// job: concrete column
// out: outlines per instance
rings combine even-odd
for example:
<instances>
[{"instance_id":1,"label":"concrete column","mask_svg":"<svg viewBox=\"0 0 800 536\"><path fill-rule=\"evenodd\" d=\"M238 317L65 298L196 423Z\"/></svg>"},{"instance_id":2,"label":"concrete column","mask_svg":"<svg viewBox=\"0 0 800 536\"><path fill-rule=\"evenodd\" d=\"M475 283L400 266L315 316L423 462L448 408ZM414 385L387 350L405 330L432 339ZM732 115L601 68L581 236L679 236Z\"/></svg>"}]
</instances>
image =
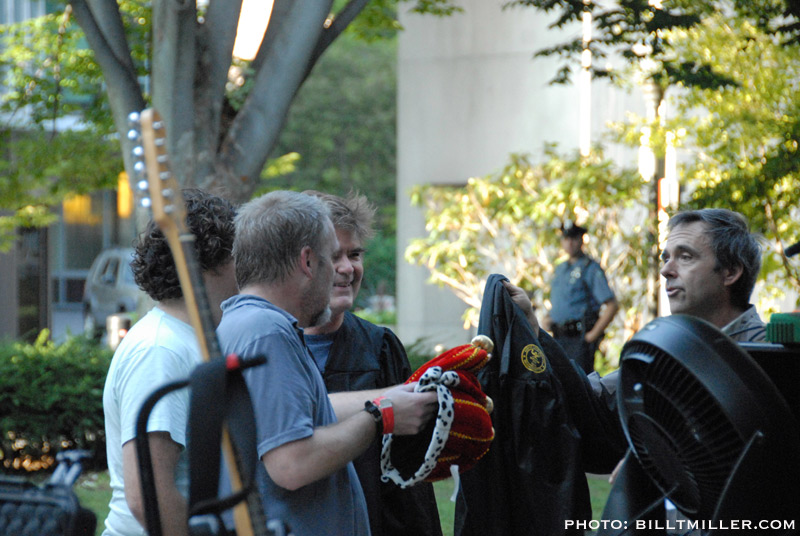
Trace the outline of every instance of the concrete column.
<instances>
[{"instance_id":1,"label":"concrete column","mask_svg":"<svg viewBox=\"0 0 800 536\"><path fill-rule=\"evenodd\" d=\"M409 192L413 185L425 183L463 185L469 177L485 175L500 170L507 162L509 153L529 153L538 161L546 142L557 142L561 151L577 150L579 139L579 96L577 85L553 86L548 84L562 64L560 59L532 57L537 50L581 35L580 22L566 32L547 29L550 17L530 8L503 9L504 0L461 0L464 12L443 18L412 14L400 3L400 21L406 30L400 33L398 55L398 153L397 157L398 259L398 334L406 345L422 338L430 345L440 344L450 346L467 342L473 333L463 329L461 316L466 306L449 291L427 283L430 274L427 268L409 265L403 258L409 240L425 235L423 211L410 205ZM609 113L617 113L621 119L624 108L610 86L601 84L594 89L591 126L595 132L604 128ZM579 73L580 65L576 63L572 72Z\"/></svg>"},{"instance_id":2,"label":"concrete column","mask_svg":"<svg viewBox=\"0 0 800 536\"><path fill-rule=\"evenodd\" d=\"M402 13L400 19L405 29L400 35L398 63L398 334L407 345L421 338L432 344L450 346L467 342L472 332L463 329L461 316L466 306L449 291L425 282L430 274L426 268L408 265L404 260L404 251L411 239L425 234L422 210L410 206L409 191L413 185L423 183L464 185L469 177L486 175L502 168L512 152L541 154L545 141L559 142L565 146L578 146L578 92L574 86L549 87L548 82L557 71L557 60L533 58L534 51L566 37L546 29L547 21L533 9L519 8L503 10L501 0L463 0L464 12L445 18Z\"/></svg>"}]
</instances>

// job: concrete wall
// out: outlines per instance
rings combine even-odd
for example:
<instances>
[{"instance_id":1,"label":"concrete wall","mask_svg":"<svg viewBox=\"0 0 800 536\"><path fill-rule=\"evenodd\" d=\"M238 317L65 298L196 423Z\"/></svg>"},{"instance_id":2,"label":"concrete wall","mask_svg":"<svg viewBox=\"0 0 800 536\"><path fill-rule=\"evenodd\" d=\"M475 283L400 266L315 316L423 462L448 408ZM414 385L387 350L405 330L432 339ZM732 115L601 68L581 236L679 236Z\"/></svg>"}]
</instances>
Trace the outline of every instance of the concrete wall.
<instances>
[{"instance_id":1,"label":"concrete wall","mask_svg":"<svg viewBox=\"0 0 800 536\"><path fill-rule=\"evenodd\" d=\"M398 184L398 334L407 345L423 337L431 345L440 344L450 346L467 342L472 334L462 328L461 318L466 306L449 291L427 283L430 274L426 268L408 265L404 260L404 252L410 240L425 235L423 211L410 205L409 190L414 185L423 183L464 184L469 177L485 175L503 168L510 153L519 152L540 156L545 142L557 142L561 151L577 149L579 122L577 86L548 86L560 65L560 59L532 58L535 51L580 34L579 25L566 33L547 29L549 18L530 8L501 9L505 0L461 0L465 12L444 18L401 13L400 20L405 29L400 35L398 55L398 149L397 162ZM593 89L593 132L599 132L608 117L621 119L625 109L640 101L601 84Z\"/></svg>"}]
</instances>

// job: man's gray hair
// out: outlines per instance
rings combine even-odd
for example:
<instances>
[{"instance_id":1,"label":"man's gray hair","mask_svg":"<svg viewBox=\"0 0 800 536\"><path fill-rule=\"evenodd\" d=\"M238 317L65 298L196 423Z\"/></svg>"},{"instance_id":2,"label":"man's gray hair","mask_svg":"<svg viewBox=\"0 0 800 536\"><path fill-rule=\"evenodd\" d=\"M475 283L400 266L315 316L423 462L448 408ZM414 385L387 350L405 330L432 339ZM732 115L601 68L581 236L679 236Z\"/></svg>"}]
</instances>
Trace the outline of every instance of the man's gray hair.
<instances>
[{"instance_id":1,"label":"man's gray hair","mask_svg":"<svg viewBox=\"0 0 800 536\"><path fill-rule=\"evenodd\" d=\"M334 226L337 231L342 230L350 233L364 246L374 236L373 223L376 210L368 201L365 196L352 192L347 197L343 197L312 190L307 190L303 193L322 199L329 208Z\"/></svg>"},{"instance_id":2,"label":"man's gray hair","mask_svg":"<svg viewBox=\"0 0 800 536\"><path fill-rule=\"evenodd\" d=\"M708 230L709 243L716 257L716 271L724 268L733 269L742 266L742 275L731 287L731 298L734 305L741 308L747 307L760 270L762 250L761 239L750 232L748 222L744 216L731 210L714 208L679 212L670 218L668 224L669 231L679 225L700 221L705 223Z\"/></svg>"},{"instance_id":3,"label":"man's gray hair","mask_svg":"<svg viewBox=\"0 0 800 536\"><path fill-rule=\"evenodd\" d=\"M302 249L307 246L315 252L320 252L323 241L330 238L326 228L326 222L330 221L330 211L320 199L309 195L290 191L273 191L250 201L240 207L235 221L236 229L233 251L238 288L257 283L281 283L293 272L297 265Z\"/></svg>"}]
</instances>

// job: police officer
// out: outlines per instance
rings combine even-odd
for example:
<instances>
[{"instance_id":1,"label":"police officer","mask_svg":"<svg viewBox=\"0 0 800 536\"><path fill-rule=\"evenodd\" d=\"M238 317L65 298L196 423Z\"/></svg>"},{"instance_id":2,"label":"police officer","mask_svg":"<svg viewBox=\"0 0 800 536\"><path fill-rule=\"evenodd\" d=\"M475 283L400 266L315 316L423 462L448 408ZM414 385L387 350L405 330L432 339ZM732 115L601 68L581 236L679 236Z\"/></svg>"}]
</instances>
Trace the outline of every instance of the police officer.
<instances>
[{"instance_id":1,"label":"police officer","mask_svg":"<svg viewBox=\"0 0 800 536\"><path fill-rule=\"evenodd\" d=\"M557 342L561 344L568 356L572 359L588 374L594 370L594 356L606 328L611 322L619 307L614 294L609 286L604 272L598 263L583 252L583 237L587 233L586 229L571 222L566 222L561 228L561 247L568 255L568 259L556 267L550 295L551 309L543 320L542 325L552 333Z\"/></svg>"}]
</instances>

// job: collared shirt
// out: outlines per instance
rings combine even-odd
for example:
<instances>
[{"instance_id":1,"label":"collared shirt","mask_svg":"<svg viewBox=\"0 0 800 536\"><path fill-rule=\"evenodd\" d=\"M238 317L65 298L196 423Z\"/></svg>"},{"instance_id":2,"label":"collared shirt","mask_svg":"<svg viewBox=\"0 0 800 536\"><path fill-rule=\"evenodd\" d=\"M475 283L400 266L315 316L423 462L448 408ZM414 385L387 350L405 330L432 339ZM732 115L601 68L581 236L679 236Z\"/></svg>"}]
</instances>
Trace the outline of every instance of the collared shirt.
<instances>
[{"instance_id":1,"label":"collared shirt","mask_svg":"<svg viewBox=\"0 0 800 536\"><path fill-rule=\"evenodd\" d=\"M264 299L250 295L237 295L222 303L223 317L217 331L224 354L234 353L242 357L266 355L266 364L245 370L245 376L256 416L257 450L260 459L268 452L287 443L312 436L316 428L333 424L337 421L319 370L304 342L302 330L293 316ZM269 476L262 463L257 465L256 477L266 516L286 522L297 536L314 536L322 534L334 536L366 536L370 535L366 502L352 462L327 476L293 491L281 488ZM223 488L228 485L223 472Z\"/></svg>"},{"instance_id":2,"label":"collared shirt","mask_svg":"<svg viewBox=\"0 0 800 536\"><path fill-rule=\"evenodd\" d=\"M765 341L766 335L765 325L758 313L754 305L750 305L742 314L727 325L722 328L722 332L737 342L760 342Z\"/></svg>"},{"instance_id":3,"label":"collared shirt","mask_svg":"<svg viewBox=\"0 0 800 536\"><path fill-rule=\"evenodd\" d=\"M584 255L573 263L566 261L556 266L555 272L551 287L550 300L552 305L550 316L554 323L563 324L571 321L584 320L586 313L597 312L603 304L616 297L609 286L605 275L599 264L588 256Z\"/></svg>"},{"instance_id":4,"label":"collared shirt","mask_svg":"<svg viewBox=\"0 0 800 536\"><path fill-rule=\"evenodd\" d=\"M765 324L761 319L754 305L751 304L743 313L720 330L736 342L765 342ZM615 398L618 385L618 378L619 368L601 377L595 371L588 376L594 392L599 397L608 397L610 401Z\"/></svg>"}]
</instances>

